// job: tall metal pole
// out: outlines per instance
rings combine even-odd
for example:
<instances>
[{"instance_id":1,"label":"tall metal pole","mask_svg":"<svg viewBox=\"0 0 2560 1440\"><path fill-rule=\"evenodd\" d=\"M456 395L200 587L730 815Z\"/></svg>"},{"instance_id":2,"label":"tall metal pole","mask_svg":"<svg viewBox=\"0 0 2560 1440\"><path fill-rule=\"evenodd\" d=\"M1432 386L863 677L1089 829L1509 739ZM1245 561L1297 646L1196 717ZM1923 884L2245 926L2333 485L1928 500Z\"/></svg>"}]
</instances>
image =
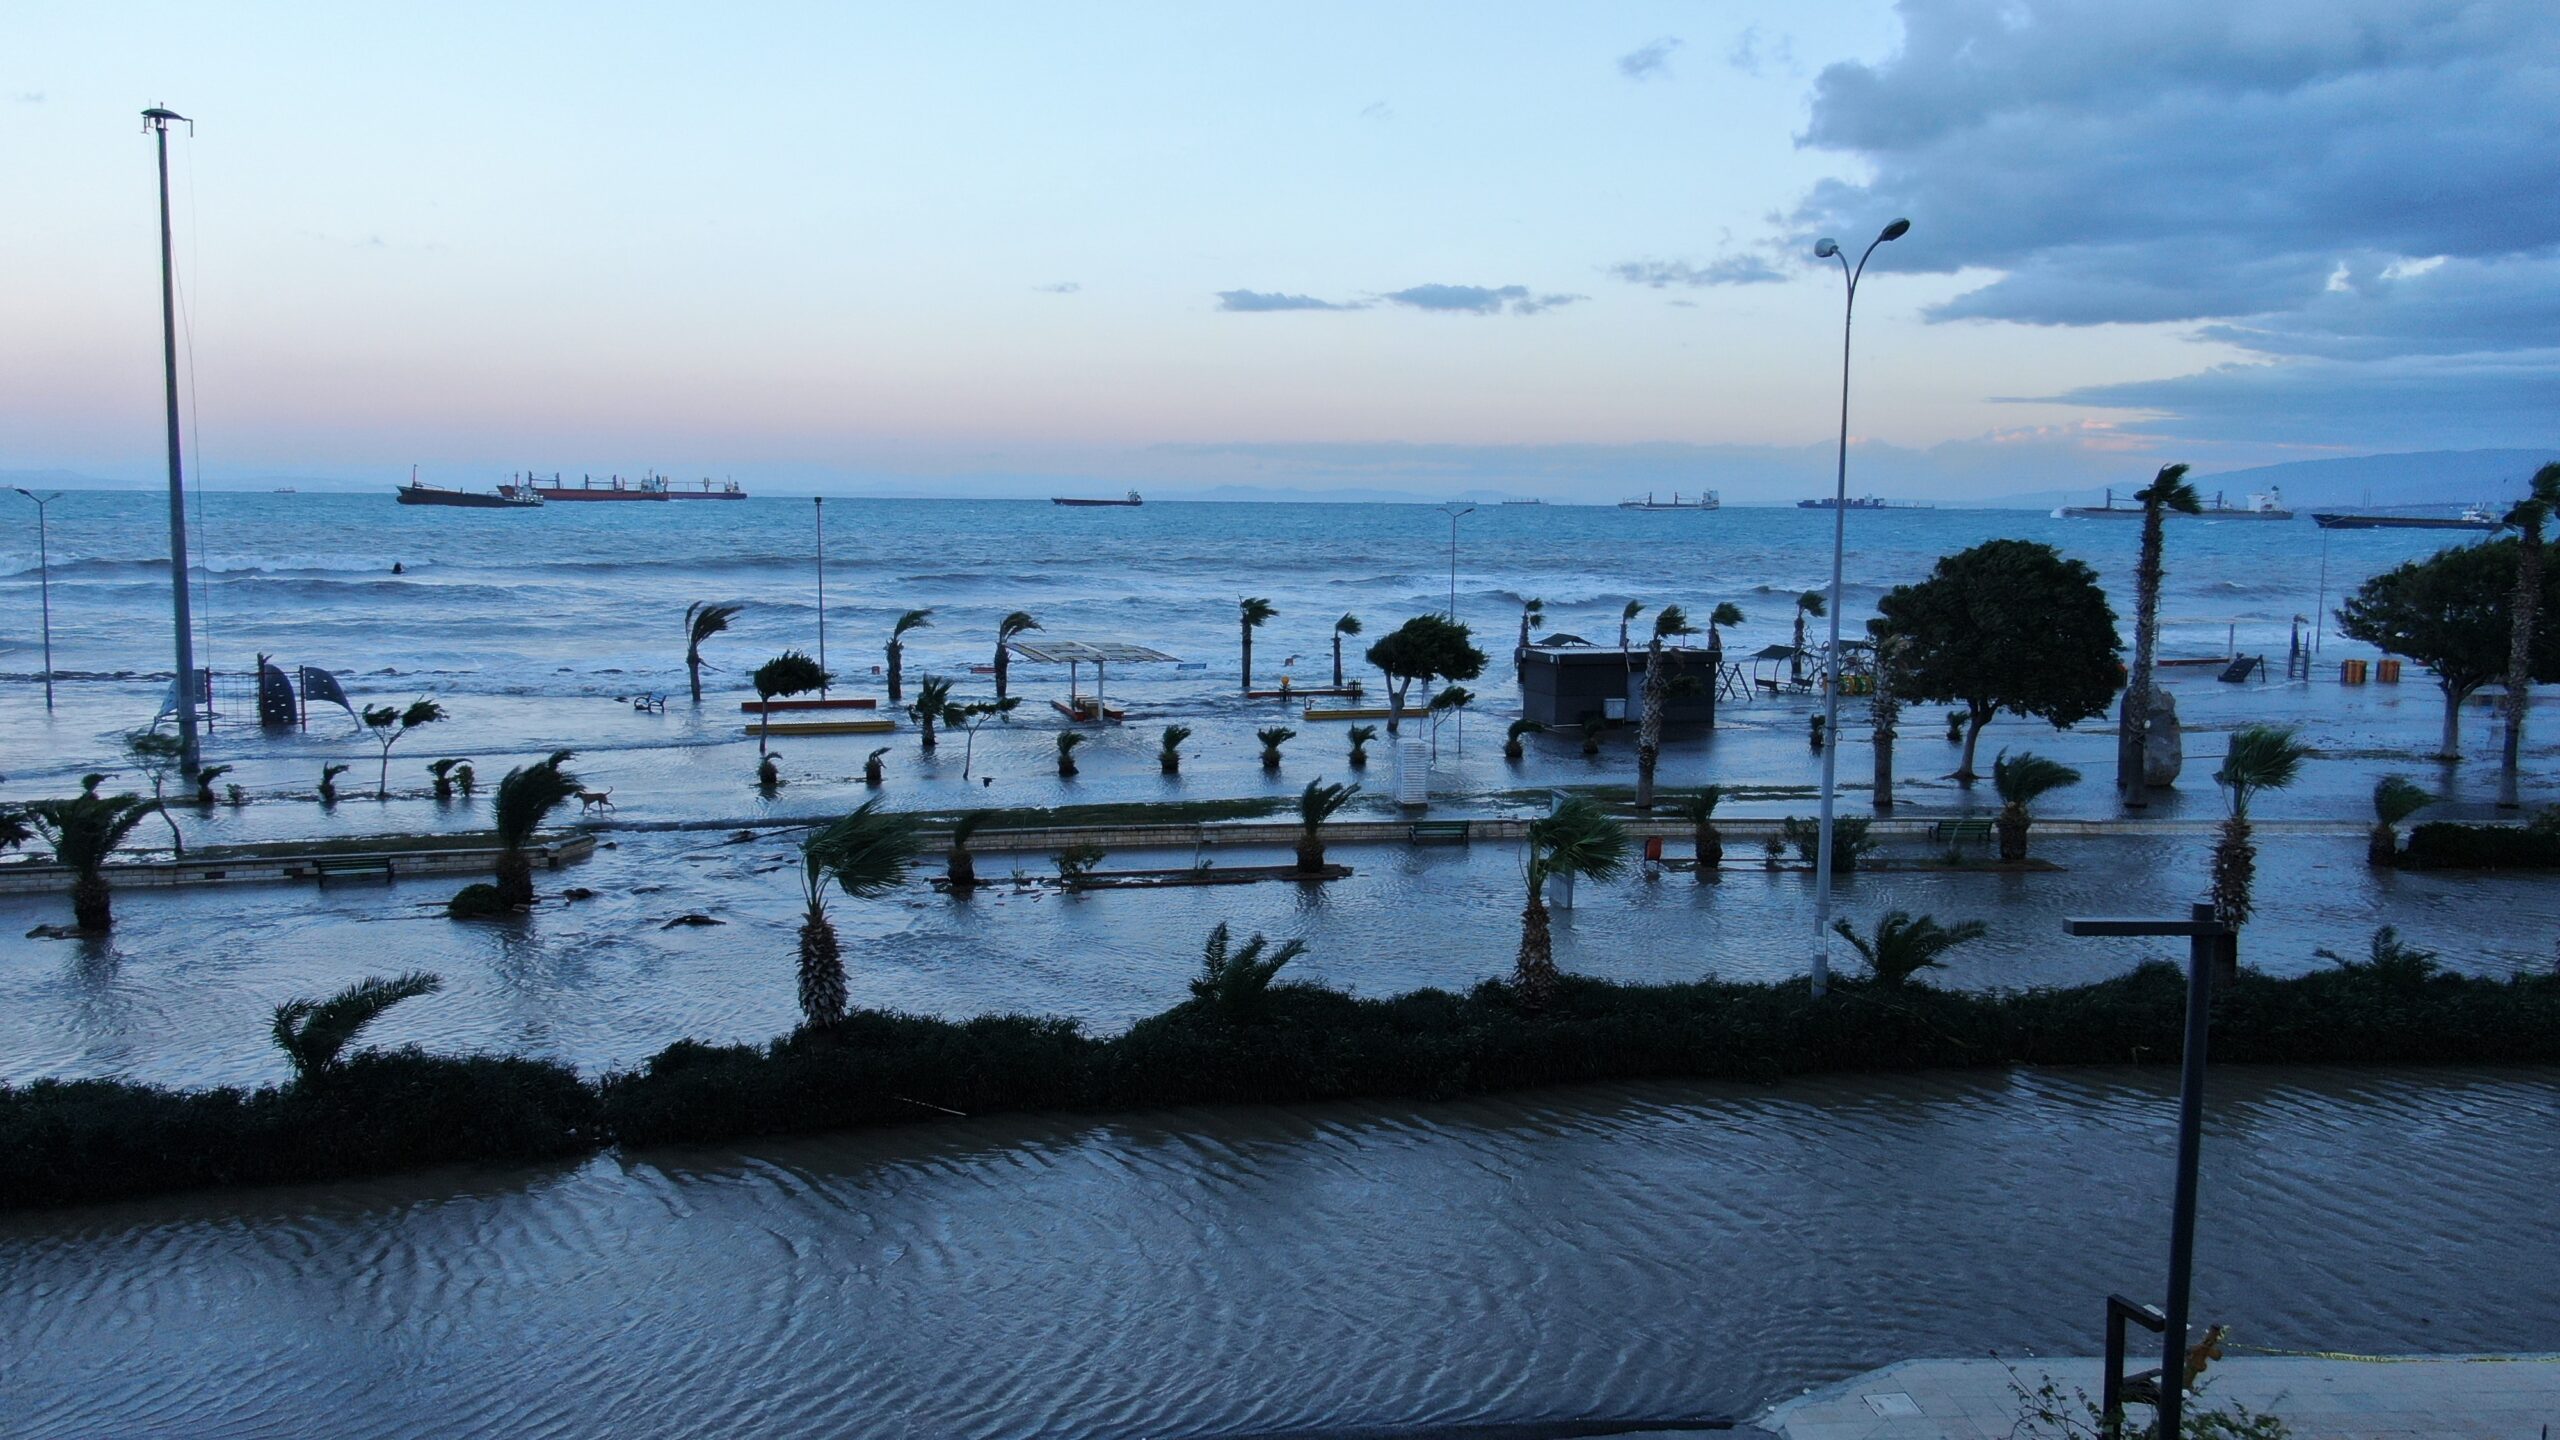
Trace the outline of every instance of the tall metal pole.
<instances>
[{"instance_id":1,"label":"tall metal pole","mask_svg":"<svg viewBox=\"0 0 2560 1440\"><path fill-rule=\"evenodd\" d=\"M141 113L155 137L157 147L163 292L170 547L175 638L176 686L182 773L192 776L200 767L189 579L182 472L181 439L174 306L174 273L166 140L169 121L193 122L165 108L154 107Z\"/></svg>"},{"instance_id":2,"label":"tall metal pole","mask_svg":"<svg viewBox=\"0 0 2560 1440\"><path fill-rule=\"evenodd\" d=\"M1848 285L1844 308L1840 427L1834 503L1834 538L1828 601L1828 640L1824 670L1825 717L1816 866L1816 943L1810 971L1810 992L1818 998L1827 992L1832 938L1831 921L1835 835L1836 760L1840 744L1838 705L1840 686L1840 648L1846 505L1845 467L1848 436L1851 335L1856 290L1865 264L1878 246L1907 232L1910 222L1897 219L1872 241L1853 270L1835 242L1824 240L1816 247L1818 257L1839 259Z\"/></svg>"},{"instance_id":3,"label":"tall metal pole","mask_svg":"<svg viewBox=\"0 0 2560 1440\"><path fill-rule=\"evenodd\" d=\"M822 673L826 670L825 625L823 497L813 497L813 505L816 517L818 661ZM820 697L825 698L828 687L822 683Z\"/></svg>"},{"instance_id":4,"label":"tall metal pole","mask_svg":"<svg viewBox=\"0 0 2560 1440\"><path fill-rule=\"evenodd\" d=\"M2166 1438L2180 1435L2197 1201L2201 1123L2205 1082L2212 974L2222 953L2236 954L2237 936L2226 932L2192 937L2180 1099L2170 1259L2156 1432ZM2212 905L2197 903L2190 913L2197 923L2215 919Z\"/></svg>"},{"instance_id":5,"label":"tall metal pole","mask_svg":"<svg viewBox=\"0 0 2560 1440\"><path fill-rule=\"evenodd\" d=\"M47 508L52 500L60 498L60 492L41 497L22 487L12 487L38 506L39 514L40 586L45 699L48 713L54 710L54 669L50 648L49 572L49 549L47 537Z\"/></svg>"},{"instance_id":6,"label":"tall metal pole","mask_svg":"<svg viewBox=\"0 0 2560 1440\"><path fill-rule=\"evenodd\" d=\"M1473 513L1473 506L1455 508L1443 506L1441 511L1448 516L1450 523L1450 556L1448 602L1446 617L1453 622L1455 618L1454 601L1457 561L1457 520L1464 515Z\"/></svg>"}]
</instances>

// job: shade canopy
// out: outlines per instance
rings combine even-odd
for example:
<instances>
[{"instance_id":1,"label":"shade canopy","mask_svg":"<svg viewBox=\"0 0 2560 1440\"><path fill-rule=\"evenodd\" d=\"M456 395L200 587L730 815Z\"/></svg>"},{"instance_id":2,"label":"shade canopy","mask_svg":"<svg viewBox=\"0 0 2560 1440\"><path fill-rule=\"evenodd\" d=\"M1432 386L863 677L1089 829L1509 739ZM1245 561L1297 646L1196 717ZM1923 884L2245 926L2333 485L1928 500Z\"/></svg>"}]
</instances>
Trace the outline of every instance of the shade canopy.
<instances>
[{"instance_id":1,"label":"shade canopy","mask_svg":"<svg viewBox=\"0 0 2560 1440\"><path fill-rule=\"evenodd\" d=\"M1149 647L1119 642L1097 642L1042 638L1008 640L1005 645L1012 653L1035 663L1139 663L1176 661L1178 657Z\"/></svg>"}]
</instances>

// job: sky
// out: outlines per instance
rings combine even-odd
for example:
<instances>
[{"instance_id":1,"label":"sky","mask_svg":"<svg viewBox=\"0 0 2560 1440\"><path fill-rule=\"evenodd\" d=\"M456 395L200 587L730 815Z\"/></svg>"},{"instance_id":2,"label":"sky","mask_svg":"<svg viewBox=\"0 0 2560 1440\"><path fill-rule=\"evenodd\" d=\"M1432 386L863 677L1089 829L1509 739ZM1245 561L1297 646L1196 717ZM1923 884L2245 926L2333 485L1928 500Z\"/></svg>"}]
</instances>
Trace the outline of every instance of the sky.
<instances>
[{"instance_id":1,"label":"sky","mask_svg":"<svg viewBox=\"0 0 2560 1440\"><path fill-rule=\"evenodd\" d=\"M95 6L19 2L0 15L0 466L147 483L162 465L155 195L145 105L194 116L169 145L198 468L215 483L289 476L484 484L511 469L730 475L767 490L990 494L1102 485L1500 490L1566 500L1722 481L1728 499L1787 498L1827 472L1839 428L1843 274L1811 249L1836 235L1855 257L1890 219L1913 227L1871 260L1856 303L1851 488L1958 498L2141 481L2171 458L2203 470L2377 452L2560 444L2560 9L2526 0L1907 0L1901 4L1286 4Z\"/></svg>"}]
</instances>

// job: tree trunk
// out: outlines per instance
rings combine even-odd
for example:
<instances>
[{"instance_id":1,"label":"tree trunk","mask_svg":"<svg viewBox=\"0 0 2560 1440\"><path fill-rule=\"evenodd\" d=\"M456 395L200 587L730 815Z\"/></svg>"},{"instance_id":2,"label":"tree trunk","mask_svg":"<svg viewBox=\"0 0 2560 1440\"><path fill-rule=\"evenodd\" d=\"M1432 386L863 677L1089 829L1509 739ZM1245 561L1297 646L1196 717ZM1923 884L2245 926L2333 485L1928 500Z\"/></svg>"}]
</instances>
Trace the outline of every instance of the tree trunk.
<instances>
[{"instance_id":1,"label":"tree trunk","mask_svg":"<svg viewBox=\"0 0 2560 1440\"><path fill-rule=\"evenodd\" d=\"M1160 764L1161 772L1166 775L1178 775L1180 771L1180 757L1178 752L1172 751L1160 752Z\"/></svg>"},{"instance_id":2,"label":"tree trunk","mask_svg":"<svg viewBox=\"0 0 2560 1440\"><path fill-rule=\"evenodd\" d=\"M1525 747L1521 740L1515 738L1506 740L1503 750L1505 760L1512 763L1521 763L1525 757Z\"/></svg>"},{"instance_id":3,"label":"tree trunk","mask_svg":"<svg viewBox=\"0 0 2560 1440\"><path fill-rule=\"evenodd\" d=\"M1311 833L1302 836L1296 847L1297 868L1302 874L1319 872L1325 868L1325 844L1319 836Z\"/></svg>"},{"instance_id":4,"label":"tree trunk","mask_svg":"<svg viewBox=\"0 0 2560 1440\"><path fill-rule=\"evenodd\" d=\"M903 700L902 686L902 643L893 640L886 649L886 673L888 698L893 704Z\"/></svg>"},{"instance_id":5,"label":"tree trunk","mask_svg":"<svg viewBox=\"0 0 2560 1440\"><path fill-rule=\"evenodd\" d=\"M1252 682L1252 627L1248 624L1242 627L1241 664L1242 688L1250 690Z\"/></svg>"},{"instance_id":6,"label":"tree trunk","mask_svg":"<svg viewBox=\"0 0 2560 1440\"><path fill-rule=\"evenodd\" d=\"M834 1025L843 1019L847 1004L847 983L836 933L820 906L811 905L799 933L798 999L808 1026Z\"/></svg>"},{"instance_id":7,"label":"tree trunk","mask_svg":"<svg viewBox=\"0 0 2560 1440\"><path fill-rule=\"evenodd\" d=\"M867 787L877 788L884 783L885 768L877 756L866 760L864 768L864 782Z\"/></svg>"},{"instance_id":8,"label":"tree trunk","mask_svg":"<svg viewBox=\"0 0 2560 1440\"><path fill-rule=\"evenodd\" d=\"M702 702L702 690L700 678L700 661L698 655L689 653L687 660L692 703L698 707Z\"/></svg>"},{"instance_id":9,"label":"tree trunk","mask_svg":"<svg viewBox=\"0 0 2560 1440\"><path fill-rule=\"evenodd\" d=\"M1713 824L1702 824L1696 828L1693 842L1695 857L1695 878L1702 883L1715 875L1720 866L1723 855L1720 833Z\"/></svg>"},{"instance_id":10,"label":"tree trunk","mask_svg":"<svg viewBox=\"0 0 2560 1440\"><path fill-rule=\"evenodd\" d=\"M1873 808L1880 813L1888 813L1893 809L1894 747L1901 704L1892 693L1893 640L1880 640L1875 652L1875 686L1871 703L1873 723Z\"/></svg>"},{"instance_id":11,"label":"tree trunk","mask_svg":"<svg viewBox=\"0 0 2560 1440\"><path fill-rule=\"evenodd\" d=\"M1009 653L1004 643L1000 638L993 664L996 699L1000 702L1008 697L1009 671Z\"/></svg>"},{"instance_id":12,"label":"tree trunk","mask_svg":"<svg viewBox=\"0 0 2560 1440\"><path fill-rule=\"evenodd\" d=\"M2398 837L2395 829L2390 825L2377 823L2370 835L2368 847L2368 863L2376 867L2391 867L2396 865L2399 850Z\"/></svg>"},{"instance_id":13,"label":"tree trunk","mask_svg":"<svg viewBox=\"0 0 2560 1440\"><path fill-rule=\"evenodd\" d=\"M2236 929L2245 924L2251 911L2255 855L2249 820L2235 815L2223 823L2212 861L2212 900L2216 919Z\"/></svg>"},{"instance_id":14,"label":"tree trunk","mask_svg":"<svg viewBox=\"0 0 2560 1440\"><path fill-rule=\"evenodd\" d=\"M2449 762L2460 761L2459 740L2460 706L2469 692L2440 682L2445 697L2439 755L2435 758Z\"/></svg>"},{"instance_id":15,"label":"tree trunk","mask_svg":"<svg viewBox=\"0 0 2560 1440\"><path fill-rule=\"evenodd\" d=\"M1388 735L1400 734L1400 722L1407 691L1411 681L1400 683L1390 683L1388 687L1389 712L1386 728Z\"/></svg>"},{"instance_id":16,"label":"tree trunk","mask_svg":"<svg viewBox=\"0 0 2560 1440\"><path fill-rule=\"evenodd\" d=\"M2145 757L2150 696L2156 659L2157 613L2164 574L2163 565L2165 514L2160 501L2146 504L2137 574L2137 598L2134 654L2120 718L2117 783L2122 803L2128 808L2146 808Z\"/></svg>"},{"instance_id":17,"label":"tree trunk","mask_svg":"<svg viewBox=\"0 0 2560 1440\"><path fill-rule=\"evenodd\" d=\"M1063 778L1074 778L1079 772L1079 767L1071 754L1061 754L1058 760L1058 775Z\"/></svg>"},{"instance_id":18,"label":"tree trunk","mask_svg":"<svg viewBox=\"0 0 2560 1440\"><path fill-rule=\"evenodd\" d=\"M1558 980L1558 973L1553 961L1550 915L1540 889L1534 886L1522 914L1522 935L1516 962L1513 983L1522 1007L1533 1011L1543 1009L1551 1002Z\"/></svg>"},{"instance_id":19,"label":"tree trunk","mask_svg":"<svg viewBox=\"0 0 2560 1440\"><path fill-rule=\"evenodd\" d=\"M978 883L972 852L963 848L953 848L947 855L947 878L951 888L956 891L976 888Z\"/></svg>"},{"instance_id":20,"label":"tree trunk","mask_svg":"<svg viewBox=\"0 0 2560 1440\"><path fill-rule=\"evenodd\" d=\"M934 717L930 713L919 715L920 745L922 750L930 753L938 748Z\"/></svg>"},{"instance_id":21,"label":"tree trunk","mask_svg":"<svg viewBox=\"0 0 2560 1440\"><path fill-rule=\"evenodd\" d=\"M1666 706L1661 675L1662 642L1658 635L1649 645L1641 717L1636 805L1639 811L1651 811L1660 740Z\"/></svg>"},{"instance_id":22,"label":"tree trunk","mask_svg":"<svg viewBox=\"0 0 2560 1440\"><path fill-rule=\"evenodd\" d=\"M103 933L110 930L113 923L109 885L102 875L93 869L80 873L75 879L71 894L75 922L80 930Z\"/></svg>"},{"instance_id":23,"label":"tree trunk","mask_svg":"<svg viewBox=\"0 0 2560 1440\"><path fill-rule=\"evenodd\" d=\"M532 906L536 900L530 859L520 848L509 848L502 853L496 864L496 887L500 901L510 907Z\"/></svg>"},{"instance_id":24,"label":"tree trunk","mask_svg":"<svg viewBox=\"0 0 2560 1440\"><path fill-rule=\"evenodd\" d=\"M2004 864L2022 864L2028 857L2028 845L2029 817L2015 805L2004 807L1995 819L1999 861Z\"/></svg>"},{"instance_id":25,"label":"tree trunk","mask_svg":"<svg viewBox=\"0 0 2560 1440\"><path fill-rule=\"evenodd\" d=\"M1969 715L1959 767L1953 776L1959 783L1969 785L1979 778L1974 769L1974 764L1979 737L1991 718L1991 711L1973 710Z\"/></svg>"},{"instance_id":26,"label":"tree trunk","mask_svg":"<svg viewBox=\"0 0 2560 1440\"><path fill-rule=\"evenodd\" d=\"M1344 685L1342 650L1342 635L1337 631L1332 640L1332 687L1338 690Z\"/></svg>"},{"instance_id":27,"label":"tree trunk","mask_svg":"<svg viewBox=\"0 0 2560 1440\"><path fill-rule=\"evenodd\" d=\"M1261 759L1262 767L1268 772L1275 772L1281 768L1282 760L1282 755L1280 750L1276 748L1266 748L1262 753Z\"/></svg>"},{"instance_id":28,"label":"tree trunk","mask_svg":"<svg viewBox=\"0 0 2560 1440\"><path fill-rule=\"evenodd\" d=\"M2544 551L2541 521L2536 518L2523 526L2519 544L2518 582L2513 597L2509 663L2506 678L2506 724L2503 738L2498 798L2499 808L2520 808L2519 773L2521 738L2531 695L2531 649L2543 571Z\"/></svg>"}]
</instances>

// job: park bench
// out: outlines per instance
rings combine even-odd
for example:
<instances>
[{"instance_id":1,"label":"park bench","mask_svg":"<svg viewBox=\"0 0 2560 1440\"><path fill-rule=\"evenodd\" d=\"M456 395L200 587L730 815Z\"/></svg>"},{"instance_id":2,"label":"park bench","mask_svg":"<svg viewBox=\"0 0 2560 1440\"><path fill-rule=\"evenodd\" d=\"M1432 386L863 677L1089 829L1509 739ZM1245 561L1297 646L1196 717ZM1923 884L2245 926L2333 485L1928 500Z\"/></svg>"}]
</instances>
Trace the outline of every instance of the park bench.
<instances>
[{"instance_id":1,"label":"park bench","mask_svg":"<svg viewBox=\"0 0 2560 1440\"><path fill-rule=\"evenodd\" d=\"M394 878L391 856L380 854L316 857L312 862L312 872L323 886L333 876L378 875L386 881Z\"/></svg>"},{"instance_id":2,"label":"park bench","mask_svg":"<svg viewBox=\"0 0 2560 1440\"><path fill-rule=\"evenodd\" d=\"M1455 844L1464 845L1469 843L1469 822L1462 820L1443 821L1417 821L1410 826L1409 839L1412 844Z\"/></svg>"},{"instance_id":3,"label":"park bench","mask_svg":"<svg viewBox=\"0 0 2560 1440\"><path fill-rule=\"evenodd\" d=\"M1994 832L1994 822L1988 818L1971 817L1943 819L1934 823L1931 829L1931 838L1934 843L1960 846L1967 841L1989 842Z\"/></svg>"}]
</instances>

